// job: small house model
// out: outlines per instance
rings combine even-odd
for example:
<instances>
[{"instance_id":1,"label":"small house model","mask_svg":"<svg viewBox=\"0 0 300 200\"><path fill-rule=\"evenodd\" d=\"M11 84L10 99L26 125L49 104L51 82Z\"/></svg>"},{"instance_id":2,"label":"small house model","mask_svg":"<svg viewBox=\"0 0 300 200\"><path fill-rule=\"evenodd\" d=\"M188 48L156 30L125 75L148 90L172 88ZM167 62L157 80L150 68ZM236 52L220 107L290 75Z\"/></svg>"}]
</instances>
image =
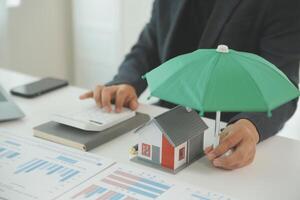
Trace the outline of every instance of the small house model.
<instances>
[{"instance_id":1,"label":"small house model","mask_svg":"<svg viewBox=\"0 0 300 200\"><path fill-rule=\"evenodd\" d=\"M156 117L147 123L137 131L139 135L137 158L151 163L174 172L185 167L190 163L203 155L203 144L204 132L208 127L196 112L192 110L188 110L184 107L179 106Z\"/></svg>"}]
</instances>

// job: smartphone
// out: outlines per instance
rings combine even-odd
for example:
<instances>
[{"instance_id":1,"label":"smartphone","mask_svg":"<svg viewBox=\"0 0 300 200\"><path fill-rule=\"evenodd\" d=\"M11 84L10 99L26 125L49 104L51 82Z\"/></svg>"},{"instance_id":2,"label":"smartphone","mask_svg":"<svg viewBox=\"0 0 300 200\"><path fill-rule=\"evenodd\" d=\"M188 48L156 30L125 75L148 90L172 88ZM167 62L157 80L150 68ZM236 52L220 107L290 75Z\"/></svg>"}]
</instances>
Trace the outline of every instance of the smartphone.
<instances>
[{"instance_id":1,"label":"smartphone","mask_svg":"<svg viewBox=\"0 0 300 200\"><path fill-rule=\"evenodd\" d=\"M23 97L30 98L36 97L46 93L57 89L68 85L68 83L66 80L62 80L54 78L47 77L35 82L16 87L10 90L11 94Z\"/></svg>"}]
</instances>

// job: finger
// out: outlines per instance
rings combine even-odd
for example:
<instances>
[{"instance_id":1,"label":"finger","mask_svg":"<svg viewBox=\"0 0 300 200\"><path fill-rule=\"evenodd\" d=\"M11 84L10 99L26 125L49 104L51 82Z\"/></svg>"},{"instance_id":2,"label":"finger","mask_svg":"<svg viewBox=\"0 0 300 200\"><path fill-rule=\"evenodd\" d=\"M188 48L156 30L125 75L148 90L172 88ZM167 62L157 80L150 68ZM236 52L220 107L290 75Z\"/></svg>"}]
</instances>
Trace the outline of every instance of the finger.
<instances>
[{"instance_id":1,"label":"finger","mask_svg":"<svg viewBox=\"0 0 300 200\"><path fill-rule=\"evenodd\" d=\"M251 154L251 148L247 143L243 143L230 155L228 156L220 157L216 159L213 161L213 165L220 168L231 170L239 168L244 166L247 165L253 156Z\"/></svg>"},{"instance_id":2,"label":"finger","mask_svg":"<svg viewBox=\"0 0 300 200\"><path fill-rule=\"evenodd\" d=\"M205 154L207 154L213 150L213 146L208 146L210 147L206 147L204 151Z\"/></svg>"},{"instance_id":3,"label":"finger","mask_svg":"<svg viewBox=\"0 0 300 200\"><path fill-rule=\"evenodd\" d=\"M224 139L228 136L231 131L231 126L227 126L229 127L224 128L220 134L219 133L220 139L220 144L223 140L224 142Z\"/></svg>"},{"instance_id":4,"label":"finger","mask_svg":"<svg viewBox=\"0 0 300 200\"><path fill-rule=\"evenodd\" d=\"M111 112L112 108L111 107L111 102L112 98L115 94L116 90L116 87L110 86L112 87L107 87L103 88L101 96L102 98L102 105L106 110L107 112Z\"/></svg>"},{"instance_id":5,"label":"finger","mask_svg":"<svg viewBox=\"0 0 300 200\"><path fill-rule=\"evenodd\" d=\"M96 86L94 93L94 99L97 105L101 107L102 107L102 91L104 87L105 86L98 86L100 85Z\"/></svg>"},{"instance_id":6,"label":"finger","mask_svg":"<svg viewBox=\"0 0 300 200\"><path fill-rule=\"evenodd\" d=\"M79 98L82 100L90 98L93 98L93 91L90 91L81 95L80 96Z\"/></svg>"},{"instance_id":7,"label":"finger","mask_svg":"<svg viewBox=\"0 0 300 200\"><path fill-rule=\"evenodd\" d=\"M237 145L241 142L242 138L242 134L241 134L238 132L234 133L232 133L228 135L224 139L214 150L207 155L208 159L211 160L215 159L215 158L220 156L227 152L229 150Z\"/></svg>"},{"instance_id":8,"label":"finger","mask_svg":"<svg viewBox=\"0 0 300 200\"><path fill-rule=\"evenodd\" d=\"M126 97L126 91L122 89L118 89L120 90L117 90L116 95L115 108L116 112L121 112L122 110L122 106L123 108Z\"/></svg>"},{"instance_id":9,"label":"finger","mask_svg":"<svg viewBox=\"0 0 300 200\"><path fill-rule=\"evenodd\" d=\"M129 108L132 110L137 110L139 104L138 103L137 98L134 98L130 100L129 103Z\"/></svg>"},{"instance_id":10,"label":"finger","mask_svg":"<svg viewBox=\"0 0 300 200\"><path fill-rule=\"evenodd\" d=\"M136 94L133 94L127 98L126 101L125 106L131 109L132 110L137 110L137 109L139 105L138 100Z\"/></svg>"}]
</instances>

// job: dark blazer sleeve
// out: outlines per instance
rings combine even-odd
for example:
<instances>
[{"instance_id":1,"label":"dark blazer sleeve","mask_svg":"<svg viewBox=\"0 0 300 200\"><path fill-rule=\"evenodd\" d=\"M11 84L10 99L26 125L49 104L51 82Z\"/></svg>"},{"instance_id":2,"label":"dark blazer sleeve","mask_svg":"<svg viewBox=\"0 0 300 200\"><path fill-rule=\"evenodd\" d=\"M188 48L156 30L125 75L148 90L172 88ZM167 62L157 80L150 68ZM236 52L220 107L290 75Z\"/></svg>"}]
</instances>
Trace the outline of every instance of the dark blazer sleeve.
<instances>
[{"instance_id":1,"label":"dark blazer sleeve","mask_svg":"<svg viewBox=\"0 0 300 200\"><path fill-rule=\"evenodd\" d=\"M266 16L261 39L259 43L260 49L260 55L274 64L287 75L290 80L298 87L299 79L300 42L300 25L299 21L300 15L300 4L296 1L287 1L289 5L281 1L275 0L271 2L269 12ZM238 114L230 120L229 124L241 119L249 119L256 127L260 136L260 141L274 135L282 128L284 124L294 113L296 109L298 99L291 101L272 111L272 117L269 118L266 113L242 113ZM274 88L274 92L276 92L276 88Z\"/></svg>"},{"instance_id":2,"label":"dark blazer sleeve","mask_svg":"<svg viewBox=\"0 0 300 200\"><path fill-rule=\"evenodd\" d=\"M105 85L125 84L129 84L133 86L136 90L139 96L145 89L147 85L145 80L141 78L144 74L160 64L160 61L158 53L157 41L157 37L156 33L157 23L156 21L158 17L157 12L158 1L156 0L153 5L152 14L150 21L144 28L138 39L137 43L132 48L130 53L125 57L125 59L119 68L118 72L111 82L110 82Z\"/></svg>"}]
</instances>

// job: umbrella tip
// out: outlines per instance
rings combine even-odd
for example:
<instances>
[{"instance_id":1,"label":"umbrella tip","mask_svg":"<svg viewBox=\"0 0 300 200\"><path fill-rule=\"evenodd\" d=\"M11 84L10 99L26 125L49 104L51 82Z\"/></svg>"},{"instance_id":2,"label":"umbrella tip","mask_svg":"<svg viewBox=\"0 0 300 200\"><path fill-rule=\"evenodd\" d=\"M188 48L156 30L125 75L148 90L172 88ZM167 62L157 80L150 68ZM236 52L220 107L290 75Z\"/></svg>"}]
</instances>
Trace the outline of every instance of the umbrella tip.
<instances>
[{"instance_id":1,"label":"umbrella tip","mask_svg":"<svg viewBox=\"0 0 300 200\"><path fill-rule=\"evenodd\" d=\"M227 45L218 45L217 50L215 51L222 53L228 53L229 51L229 49Z\"/></svg>"},{"instance_id":2,"label":"umbrella tip","mask_svg":"<svg viewBox=\"0 0 300 200\"><path fill-rule=\"evenodd\" d=\"M267 111L269 112L267 113L269 118L272 117L272 112L271 111Z\"/></svg>"},{"instance_id":3,"label":"umbrella tip","mask_svg":"<svg viewBox=\"0 0 300 200\"><path fill-rule=\"evenodd\" d=\"M191 108L187 107L186 106L186 111L189 112L193 111L192 110Z\"/></svg>"},{"instance_id":4,"label":"umbrella tip","mask_svg":"<svg viewBox=\"0 0 300 200\"><path fill-rule=\"evenodd\" d=\"M200 111L200 116L203 117L204 115L204 111Z\"/></svg>"}]
</instances>

